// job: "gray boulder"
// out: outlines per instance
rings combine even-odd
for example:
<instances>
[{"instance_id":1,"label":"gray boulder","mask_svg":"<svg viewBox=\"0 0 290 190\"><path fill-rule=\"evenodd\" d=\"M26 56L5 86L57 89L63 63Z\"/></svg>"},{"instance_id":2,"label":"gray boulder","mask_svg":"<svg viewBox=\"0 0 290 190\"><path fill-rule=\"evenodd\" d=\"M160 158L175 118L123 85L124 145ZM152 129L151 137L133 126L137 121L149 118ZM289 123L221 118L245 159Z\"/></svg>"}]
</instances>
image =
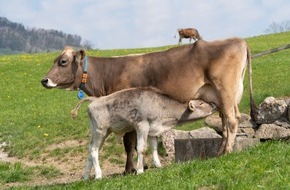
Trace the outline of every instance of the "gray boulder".
<instances>
[{"instance_id":1,"label":"gray boulder","mask_svg":"<svg viewBox=\"0 0 290 190\"><path fill-rule=\"evenodd\" d=\"M268 97L259 105L258 110L257 123L260 124L270 124L276 121L277 120L279 120L285 116L287 111L288 107L287 103L285 99L276 99L273 97Z\"/></svg>"},{"instance_id":2,"label":"gray boulder","mask_svg":"<svg viewBox=\"0 0 290 190\"><path fill-rule=\"evenodd\" d=\"M255 136L256 138L265 139L281 139L290 137L290 128L286 128L282 126L277 126L279 125L272 123L274 124L262 124L257 130Z\"/></svg>"}]
</instances>

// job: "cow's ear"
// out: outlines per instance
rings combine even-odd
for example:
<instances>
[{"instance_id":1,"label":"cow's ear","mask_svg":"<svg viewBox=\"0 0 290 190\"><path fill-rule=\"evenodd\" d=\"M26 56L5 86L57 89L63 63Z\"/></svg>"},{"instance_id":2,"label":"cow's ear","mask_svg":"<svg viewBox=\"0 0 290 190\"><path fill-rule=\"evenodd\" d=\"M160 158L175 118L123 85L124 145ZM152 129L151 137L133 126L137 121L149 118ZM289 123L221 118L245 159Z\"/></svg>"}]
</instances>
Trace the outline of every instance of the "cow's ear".
<instances>
[{"instance_id":1,"label":"cow's ear","mask_svg":"<svg viewBox=\"0 0 290 190\"><path fill-rule=\"evenodd\" d=\"M83 61L86 55L86 53L84 49L80 49L82 50L77 51L75 55L75 61L81 61L79 62Z\"/></svg>"}]
</instances>

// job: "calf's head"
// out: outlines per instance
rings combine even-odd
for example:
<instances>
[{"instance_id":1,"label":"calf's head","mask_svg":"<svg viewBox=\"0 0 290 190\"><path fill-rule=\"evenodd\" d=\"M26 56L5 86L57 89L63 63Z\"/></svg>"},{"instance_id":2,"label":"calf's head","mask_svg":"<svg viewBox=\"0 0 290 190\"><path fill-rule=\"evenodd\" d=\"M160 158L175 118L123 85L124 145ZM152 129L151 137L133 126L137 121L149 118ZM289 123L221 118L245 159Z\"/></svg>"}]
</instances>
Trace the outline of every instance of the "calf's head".
<instances>
[{"instance_id":1,"label":"calf's head","mask_svg":"<svg viewBox=\"0 0 290 190\"><path fill-rule=\"evenodd\" d=\"M46 88L58 88L70 90L76 90L79 86L80 85L82 76L84 59L86 54L85 50L80 50L76 51L74 50L70 47L66 47L60 55L54 60L54 64L53 66L47 74L41 81L42 85Z\"/></svg>"},{"instance_id":2,"label":"calf's head","mask_svg":"<svg viewBox=\"0 0 290 190\"><path fill-rule=\"evenodd\" d=\"M181 123L198 120L199 119L204 118L212 114L216 111L217 107L213 104L209 104L201 100L190 100L188 104L188 109L185 111L183 111L181 116L178 120L179 123Z\"/></svg>"}]
</instances>

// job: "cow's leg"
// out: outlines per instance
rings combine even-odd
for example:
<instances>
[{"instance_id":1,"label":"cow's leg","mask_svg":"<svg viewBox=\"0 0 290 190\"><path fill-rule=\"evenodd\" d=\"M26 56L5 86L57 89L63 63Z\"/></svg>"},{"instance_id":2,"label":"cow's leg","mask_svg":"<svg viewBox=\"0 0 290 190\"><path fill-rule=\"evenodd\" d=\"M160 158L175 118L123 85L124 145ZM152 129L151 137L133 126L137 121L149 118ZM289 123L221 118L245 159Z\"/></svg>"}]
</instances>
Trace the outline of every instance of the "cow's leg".
<instances>
[{"instance_id":1,"label":"cow's leg","mask_svg":"<svg viewBox=\"0 0 290 190\"><path fill-rule=\"evenodd\" d=\"M222 112L220 112L220 117L222 121L222 142L219 149L218 154L219 155L220 155L224 154L226 145L227 143L228 131L227 124L227 120Z\"/></svg>"},{"instance_id":2,"label":"cow's leg","mask_svg":"<svg viewBox=\"0 0 290 190\"><path fill-rule=\"evenodd\" d=\"M238 106L236 103L235 108L235 113L237 120L240 120L241 116L241 114L238 108Z\"/></svg>"},{"instance_id":3,"label":"cow's leg","mask_svg":"<svg viewBox=\"0 0 290 190\"><path fill-rule=\"evenodd\" d=\"M234 106L224 108L224 113L222 113L222 118L223 134L223 138L222 143L220 149L218 153L219 155L223 153L228 153L232 152L233 146L235 142L236 135L238 127L238 121L236 115L236 110L235 106L237 105L232 105Z\"/></svg>"},{"instance_id":4,"label":"cow's leg","mask_svg":"<svg viewBox=\"0 0 290 190\"><path fill-rule=\"evenodd\" d=\"M233 147L234 145L237 132L238 128L238 122L237 117L235 113L235 108L233 108L228 114L227 116L228 122L227 121L228 127L228 138L227 143L225 149L225 153L229 153L233 151Z\"/></svg>"},{"instance_id":5,"label":"cow's leg","mask_svg":"<svg viewBox=\"0 0 290 190\"><path fill-rule=\"evenodd\" d=\"M125 169L125 174L127 173L131 173L136 171L134 167L134 164L133 159L134 153L136 146L136 142L137 138L136 135L136 131L131 131L133 132L129 132L124 135L123 140L124 145L127 155L127 159Z\"/></svg>"},{"instance_id":6,"label":"cow's leg","mask_svg":"<svg viewBox=\"0 0 290 190\"><path fill-rule=\"evenodd\" d=\"M143 164L144 160L144 156L146 152L147 144L147 138L149 130L149 125L147 121L142 121L137 125L136 129L137 135L137 152L138 156L137 167L137 174L144 173L144 168Z\"/></svg>"},{"instance_id":7,"label":"cow's leg","mask_svg":"<svg viewBox=\"0 0 290 190\"><path fill-rule=\"evenodd\" d=\"M179 44L178 42L179 46L182 42L182 38L180 36L179 40Z\"/></svg>"},{"instance_id":8,"label":"cow's leg","mask_svg":"<svg viewBox=\"0 0 290 190\"><path fill-rule=\"evenodd\" d=\"M161 165L158 154L158 137L156 136L149 136L148 139L149 137L149 142L152 153L154 164L155 166L159 168L160 166L161 168Z\"/></svg>"}]
</instances>

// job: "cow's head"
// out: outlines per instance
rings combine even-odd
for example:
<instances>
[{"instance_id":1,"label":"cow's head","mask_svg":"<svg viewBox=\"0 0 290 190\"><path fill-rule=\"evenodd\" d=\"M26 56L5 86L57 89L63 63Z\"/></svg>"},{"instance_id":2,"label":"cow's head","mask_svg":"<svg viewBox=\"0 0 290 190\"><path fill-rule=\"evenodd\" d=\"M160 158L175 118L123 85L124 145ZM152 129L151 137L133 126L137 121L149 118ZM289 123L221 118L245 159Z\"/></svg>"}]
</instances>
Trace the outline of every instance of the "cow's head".
<instances>
[{"instance_id":1,"label":"cow's head","mask_svg":"<svg viewBox=\"0 0 290 190\"><path fill-rule=\"evenodd\" d=\"M47 88L58 88L70 90L76 90L79 86L81 82L83 67L82 67L86 53L85 50L80 50L76 51L74 50L70 47L66 47L62 53L55 59L53 67L50 70L47 74L41 81L42 85Z\"/></svg>"}]
</instances>

